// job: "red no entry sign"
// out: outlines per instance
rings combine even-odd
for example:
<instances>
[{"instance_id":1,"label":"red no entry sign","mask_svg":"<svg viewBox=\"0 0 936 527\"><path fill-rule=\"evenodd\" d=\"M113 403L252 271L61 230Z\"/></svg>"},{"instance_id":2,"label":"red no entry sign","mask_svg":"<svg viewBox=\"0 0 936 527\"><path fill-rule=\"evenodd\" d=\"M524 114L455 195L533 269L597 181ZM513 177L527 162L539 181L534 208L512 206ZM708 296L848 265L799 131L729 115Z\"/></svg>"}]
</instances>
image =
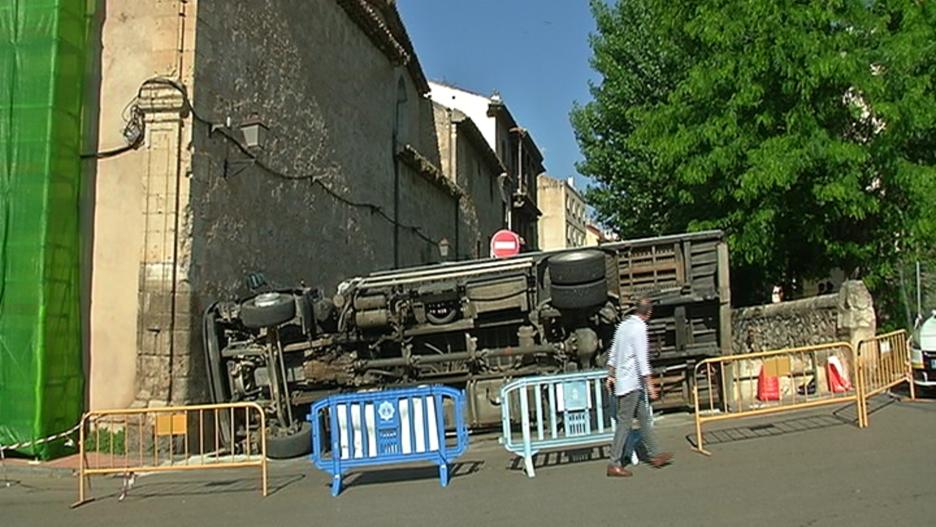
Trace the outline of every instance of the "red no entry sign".
<instances>
[{"instance_id":1,"label":"red no entry sign","mask_svg":"<svg viewBox=\"0 0 936 527\"><path fill-rule=\"evenodd\" d=\"M493 257L498 258L507 258L519 254L521 245L519 235L509 230L504 229L497 232L491 237L491 248L490 252Z\"/></svg>"}]
</instances>

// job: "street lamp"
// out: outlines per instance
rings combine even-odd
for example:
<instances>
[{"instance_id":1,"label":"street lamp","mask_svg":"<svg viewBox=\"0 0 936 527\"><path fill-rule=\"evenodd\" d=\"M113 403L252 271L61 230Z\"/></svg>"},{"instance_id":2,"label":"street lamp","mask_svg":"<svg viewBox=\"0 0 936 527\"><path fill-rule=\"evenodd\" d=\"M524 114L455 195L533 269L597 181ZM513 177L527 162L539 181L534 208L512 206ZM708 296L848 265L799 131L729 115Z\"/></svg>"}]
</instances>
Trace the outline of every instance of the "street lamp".
<instances>
[{"instance_id":1,"label":"street lamp","mask_svg":"<svg viewBox=\"0 0 936 527\"><path fill-rule=\"evenodd\" d=\"M244 138L245 146L250 149L254 149L263 150L269 129L266 125L256 118L252 118L240 124L240 130Z\"/></svg>"},{"instance_id":2,"label":"street lamp","mask_svg":"<svg viewBox=\"0 0 936 527\"><path fill-rule=\"evenodd\" d=\"M237 144L239 149L245 154L246 159L230 159L230 152L225 155L223 173L225 179L238 174L256 163L258 157L265 147L269 128L255 116L252 117L238 125L239 135L232 131L232 124L229 116L223 124L213 124L209 133L220 132L231 141Z\"/></svg>"},{"instance_id":3,"label":"street lamp","mask_svg":"<svg viewBox=\"0 0 936 527\"><path fill-rule=\"evenodd\" d=\"M442 261L447 261L449 254L450 243L447 238L442 238L438 243L439 250Z\"/></svg>"}]
</instances>

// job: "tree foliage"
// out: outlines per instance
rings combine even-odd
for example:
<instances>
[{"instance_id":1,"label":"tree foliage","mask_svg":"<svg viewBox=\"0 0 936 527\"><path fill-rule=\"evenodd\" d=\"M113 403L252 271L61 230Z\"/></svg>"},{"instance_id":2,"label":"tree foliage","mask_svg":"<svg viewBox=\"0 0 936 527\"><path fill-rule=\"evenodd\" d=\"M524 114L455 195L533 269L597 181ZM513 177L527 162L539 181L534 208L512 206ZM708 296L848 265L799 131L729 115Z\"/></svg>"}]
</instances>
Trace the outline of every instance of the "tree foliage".
<instances>
[{"instance_id":1,"label":"tree foliage","mask_svg":"<svg viewBox=\"0 0 936 527\"><path fill-rule=\"evenodd\" d=\"M744 0L621 0L611 5L596 0L591 3L598 30L592 37L593 65L601 80L592 87L593 101L572 110L572 122L585 159L578 169L597 183L587 196L602 220L627 237L721 227L727 232L732 256L736 299L746 303L764 300L771 284L822 276L835 266L863 277L873 290L886 288L900 259L928 249L936 238L936 6L930 0L792 0L763 2Z\"/></svg>"}]
</instances>

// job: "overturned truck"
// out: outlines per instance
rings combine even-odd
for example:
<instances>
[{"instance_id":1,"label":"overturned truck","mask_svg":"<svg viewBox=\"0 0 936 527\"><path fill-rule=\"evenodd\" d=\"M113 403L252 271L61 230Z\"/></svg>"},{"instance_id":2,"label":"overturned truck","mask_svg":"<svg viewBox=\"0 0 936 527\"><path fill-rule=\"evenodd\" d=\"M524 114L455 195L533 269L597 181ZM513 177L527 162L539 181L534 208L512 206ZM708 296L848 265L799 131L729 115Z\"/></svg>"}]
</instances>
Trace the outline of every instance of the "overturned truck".
<instances>
[{"instance_id":1,"label":"overturned truck","mask_svg":"<svg viewBox=\"0 0 936 527\"><path fill-rule=\"evenodd\" d=\"M335 392L435 383L465 387L469 399L468 420L474 428L500 423L497 395L501 386L514 377L572 371L602 366L616 325L642 296L654 300L654 315L649 324L651 362L661 389L660 408L692 405L693 366L700 359L728 352L731 342L727 245L720 230L602 244L597 247L522 254L509 259L467 261L380 272L344 281L331 298L309 288L265 292L241 301L218 302L205 312L204 342L212 395L217 402L256 401L268 411L268 451L272 457L292 457L308 452L310 442L304 409L310 403Z\"/></svg>"}]
</instances>

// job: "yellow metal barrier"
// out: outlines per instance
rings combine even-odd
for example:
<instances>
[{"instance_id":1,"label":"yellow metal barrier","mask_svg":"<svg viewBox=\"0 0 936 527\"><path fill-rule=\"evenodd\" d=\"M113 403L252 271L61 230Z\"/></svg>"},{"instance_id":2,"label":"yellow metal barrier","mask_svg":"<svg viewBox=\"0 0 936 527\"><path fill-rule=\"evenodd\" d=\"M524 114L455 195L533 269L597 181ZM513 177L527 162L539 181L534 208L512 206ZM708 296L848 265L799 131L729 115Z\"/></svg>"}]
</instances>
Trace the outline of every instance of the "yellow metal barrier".
<instances>
[{"instance_id":1,"label":"yellow metal barrier","mask_svg":"<svg viewBox=\"0 0 936 527\"><path fill-rule=\"evenodd\" d=\"M868 423L868 399L905 382L908 384L911 399L915 399L915 390L913 379L911 360L907 334L905 330L901 330L881 335L860 342L857 350L860 397L860 409L862 413L864 422Z\"/></svg>"},{"instance_id":2,"label":"yellow metal barrier","mask_svg":"<svg viewBox=\"0 0 936 527\"><path fill-rule=\"evenodd\" d=\"M85 497L90 477L95 475L118 474L125 476L124 488L120 500L124 497L136 475L140 473L256 467L260 469L262 495L267 496L266 419L261 407L254 403L228 403L222 404L152 408L105 410L88 412L83 416L80 431L79 498L74 507L91 500Z\"/></svg>"},{"instance_id":3,"label":"yellow metal barrier","mask_svg":"<svg viewBox=\"0 0 936 527\"><path fill-rule=\"evenodd\" d=\"M859 377L856 373L857 356L852 345L846 342L833 343L755 353L724 356L705 359L696 365L693 393L695 409L696 451L710 455L703 447L702 427L705 423L785 412L833 404L855 402L859 428L866 426L859 395ZM704 401L700 396L700 388L705 389Z\"/></svg>"}]
</instances>

